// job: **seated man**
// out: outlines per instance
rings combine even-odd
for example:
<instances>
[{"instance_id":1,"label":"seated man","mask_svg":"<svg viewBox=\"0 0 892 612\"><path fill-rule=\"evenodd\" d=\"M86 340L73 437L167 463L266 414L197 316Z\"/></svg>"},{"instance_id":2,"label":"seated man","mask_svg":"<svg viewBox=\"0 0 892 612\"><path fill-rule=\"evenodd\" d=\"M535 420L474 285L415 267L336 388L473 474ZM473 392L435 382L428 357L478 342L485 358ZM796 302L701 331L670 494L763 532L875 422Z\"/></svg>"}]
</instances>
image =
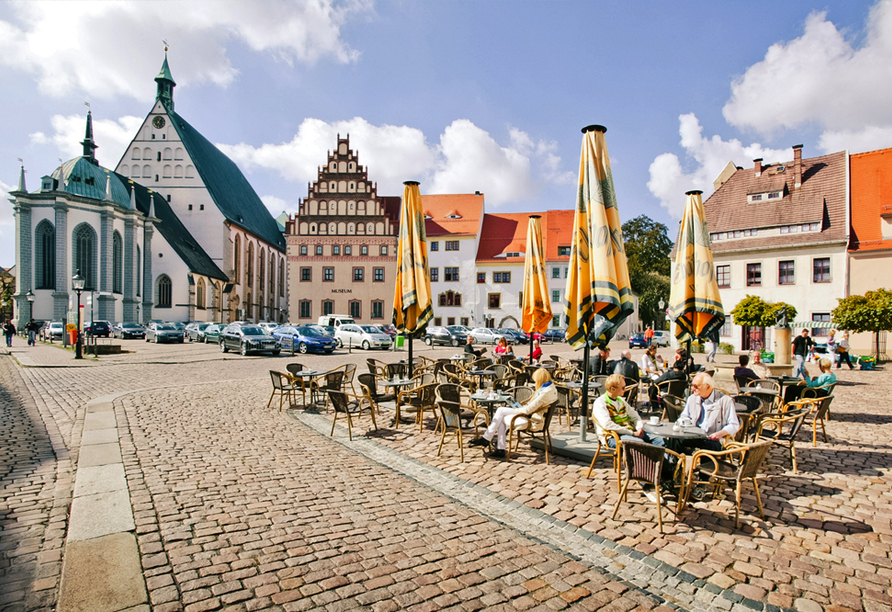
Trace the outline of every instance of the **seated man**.
<instances>
[{"instance_id":1,"label":"seated man","mask_svg":"<svg viewBox=\"0 0 892 612\"><path fill-rule=\"evenodd\" d=\"M625 349L621 354L622 358L614 363L613 372L615 374L620 374L627 378L632 379L637 382L640 382L639 367L631 358L631 352Z\"/></svg>"},{"instance_id":2,"label":"seated man","mask_svg":"<svg viewBox=\"0 0 892 612\"><path fill-rule=\"evenodd\" d=\"M590 373L594 375L609 375L613 373L612 368L613 363L609 361L610 351L609 347L603 347L598 350L598 352L590 358Z\"/></svg>"},{"instance_id":3,"label":"seated man","mask_svg":"<svg viewBox=\"0 0 892 612\"><path fill-rule=\"evenodd\" d=\"M689 440L684 441L685 452L691 451L697 447L719 452L722 448L722 439L729 435L733 439L740 427L733 400L728 396L714 388L714 380L709 374L700 373L695 376L691 385L692 395L688 398L679 420L689 419L694 425L704 430L707 435L707 439Z\"/></svg>"},{"instance_id":4,"label":"seated man","mask_svg":"<svg viewBox=\"0 0 892 612\"><path fill-rule=\"evenodd\" d=\"M671 368L670 368L658 378L656 379L655 383L658 384L670 380L686 380L687 378L684 372L685 364L682 360L676 360Z\"/></svg>"},{"instance_id":5,"label":"seated man","mask_svg":"<svg viewBox=\"0 0 892 612\"><path fill-rule=\"evenodd\" d=\"M619 374L613 374L607 378L605 385L606 393L600 396L594 403L592 409L592 416L595 422L596 431L602 443L611 448L615 448L615 441L613 437L605 435L607 431L614 431L619 435L621 440L643 441L658 446L664 446L664 439L658 436L651 436L643 430L644 422L638 414L636 410L623 399L622 394L625 388L625 378Z\"/></svg>"},{"instance_id":6,"label":"seated man","mask_svg":"<svg viewBox=\"0 0 892 612\"><path fill-rule=\"evenodd\" d=\"M752 355L752 363L750 367L753 372L761 379L767 379L771 374L770 369L762 362L761 351L755 350Z\"/></svg>"},{"instance_id":7,"label":"seated man","mask_svg":"<svg viewBox=\"0 0 892 612\"><path fill-rule=\"evenodd\" d=\"M558 400L558 392L547 369L539 368L533 374L533 380L536 385L536 393L518 408L512 407L501 407L497 409L489 426L483 436L470 441L469 446L488 446L497 433L497 449L490 452L487 456L494 459L502 459L506 458L507 434L507 428L512 417L518 414L526 415L533 419L541 419L545 415L533 414Z\"/></svg>"},{"instance_id":8,"label":"seated man","mask_svg":"<svg viewBox=\"0 0 892 612\"><path fill-rule=\"evenodd\" d=\"M486 351L485 347L478 350L473 349L474 337L470 335L468 335L466 344L464 348L464 353L467 355L471 355L476 358L481 356Z\"/></svg>"},{"instance_id":9,"label":"seated man","mask_svg":"<svg viewBox=\"0 0 892 612\"><path fill-rule=\"evenodd\" d=\"M735 377L743 377L754 380L760 378L753 370L748 367L749 361L749 356L745 354L739 356L739 366L735 367L734 374Z\"/></svg>"}]
</instances>

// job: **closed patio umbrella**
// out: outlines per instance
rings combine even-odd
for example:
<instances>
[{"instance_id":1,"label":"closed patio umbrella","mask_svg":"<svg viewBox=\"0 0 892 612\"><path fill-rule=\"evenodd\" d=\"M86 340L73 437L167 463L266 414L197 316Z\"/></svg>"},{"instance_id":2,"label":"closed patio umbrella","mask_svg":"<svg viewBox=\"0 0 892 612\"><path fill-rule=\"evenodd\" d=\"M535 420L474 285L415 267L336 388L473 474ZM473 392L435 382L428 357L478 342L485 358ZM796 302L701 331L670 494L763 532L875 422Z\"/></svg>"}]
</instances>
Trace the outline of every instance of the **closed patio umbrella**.
<instances>
[{"instance_id":1,"label":"closed patio umbrella","mask_svg":"<svg viewBox=\"0 0 892 612\"><path fill-rule=\"evenodd\" d=\"M541 222L541 217L537 215L530 215L527 232L522 309L522 329L530 334L530 365L533 359L533 335L537 332L545 332L553 318L548 291L548 286L545 271L545 261Z\"/></svg>"},{"instance_id":2,"label":"closed patio umbrella","mask_svg":"<svg viewBox=\"0 0 892 612\"><path fill-rule=\"evenodd\" d=\"M621 227L605 138L606 127L594 125L582 129L583 135L578 190L566 291L565 310L568 326L566 334L569 343L575 348L584 347L583 367L584 371L583 381L587 383L591 345L606 346L622 323L634 310ZM582 384L581 426L580 440L585 442L588 416L588 384Z\"/></svg>"},{"instance_id":3,"label":"closed patio umbrella","mask_svg":"<svg viewBox=\"0 0 892 612\"><path fill-rule=\"evenodd\" d=\"M676 252L673 264L673 276L670 294L669 309L670 318L676 322L676 338L681 342L686 342L689 349L692 339L705 339L717 332L723 326L725 318L714 270L713 256L702 198L702 191L694 190L686 193L687 199L684 214L675 247Z\"/></svg>"},{"instance_id":4,"label":"closed patio umbrella","mask_svg":"<svg viewBox=\"0 0 892 612\"><path fill-rule=\"evenodd\" d=\"M400 216L399 238L397 248L397 271L393 315L393 323L397 330L404 333L408 339L408 374L412 377L412 339L424 330L433 315L425 231L425 222L421 202L419 182L406 180Z\"/></svg>"}]
</instances>

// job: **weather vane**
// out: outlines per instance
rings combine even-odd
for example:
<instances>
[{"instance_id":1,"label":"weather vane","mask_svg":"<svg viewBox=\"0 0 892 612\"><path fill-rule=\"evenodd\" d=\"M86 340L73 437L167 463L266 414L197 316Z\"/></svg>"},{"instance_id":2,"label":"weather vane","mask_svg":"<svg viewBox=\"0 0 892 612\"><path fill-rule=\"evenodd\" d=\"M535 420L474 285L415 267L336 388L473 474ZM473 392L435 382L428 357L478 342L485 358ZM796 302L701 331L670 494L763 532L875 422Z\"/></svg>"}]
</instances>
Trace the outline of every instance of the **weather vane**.
<instances>
[{"instance_id":1,"label":"weather vane","mask_svg":"<svg viewBox=\"0 0 892 612\"><path fill-rule=\"evenodd\" d=\"M88 108L88 111L90 108L90 103L86 101L84 101L84 105Z\"/></svg>"},{"instance_id":2,"label":"weather vane","mask_svg":"<svg viewBox=\"0 0 892 612\"><path fill-rule=\"evenodd\" d=\"M164 49L167 53L169 46L167 41L163 39L162 41L164 45Z\"/></svg>"}]
</instances>

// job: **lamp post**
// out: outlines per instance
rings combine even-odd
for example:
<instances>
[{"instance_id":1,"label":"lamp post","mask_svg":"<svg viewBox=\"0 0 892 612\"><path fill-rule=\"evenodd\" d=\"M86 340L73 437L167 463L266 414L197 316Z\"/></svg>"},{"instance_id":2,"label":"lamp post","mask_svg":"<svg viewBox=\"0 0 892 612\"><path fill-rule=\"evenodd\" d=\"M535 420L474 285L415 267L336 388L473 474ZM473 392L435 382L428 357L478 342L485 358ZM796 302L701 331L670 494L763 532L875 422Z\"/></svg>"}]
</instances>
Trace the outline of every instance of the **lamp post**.
<instances>
[{"instance_id":1,"label":"lamp post","mask_svg":"<svg viewBox=\"0 0 892 612\"><path fill-rule=\"evenodd\" d=\"M85 285L85 278L80 274L80 270L78 269L72 279L72 287L77 293L77 325L76 334L75 355L75 359L82 359L82 340L80 331L81 327L81 293L84 289Z\"/></svg>"},{"instance_id":2,"label":"lamp post","mask_svg":"<svg viewBox=\"0 0 892 612\"><path fill-rule=\"evenodd\" d=\"M663 322L665 319L665 303L663 299L661 298L658 303L658 304L660 311L660 317L662 318L660 326L662 329Z\"/></svg>"},{"instance_id":3,"label":"lamp post","mask_svg":"<svg viewBox=\"0 0 892 612\"><path fill-rule=\"evenodd\" d=\"M30 288L26 294L26 298L29 304L29 318L28 316L29 322L33 317L33 303L36 297Z\"/></svg>"}]
</instances>

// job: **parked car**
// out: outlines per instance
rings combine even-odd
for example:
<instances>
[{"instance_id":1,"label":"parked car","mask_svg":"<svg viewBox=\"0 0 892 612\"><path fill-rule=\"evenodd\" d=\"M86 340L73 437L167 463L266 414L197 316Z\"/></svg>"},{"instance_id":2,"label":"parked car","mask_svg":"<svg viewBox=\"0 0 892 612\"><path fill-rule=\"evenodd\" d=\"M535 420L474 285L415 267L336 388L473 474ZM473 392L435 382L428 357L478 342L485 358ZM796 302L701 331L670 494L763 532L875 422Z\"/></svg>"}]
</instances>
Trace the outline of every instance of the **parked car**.
<instances>
[{"instance_id":1,"label":"parked car","mask_svg":"<svg viewBox=\"0 0 892 612\"><path fill-rule=\"evenodd\" d=\"M514 328L499 328L497 331L508 339L508 344L524 344L528 343L528 335L521 330Z\"/></svg>"},{"instance_id":2,"label":"parked car","mask_svg":"<svg viewBox=\"0 0 892 612\"><path fill-rule=\"evenodd\" d=\"M336 328L337 328L345 324L355 324L355 321L350 315L330 314L326 315L320 316L317 322L320 325L330 326Z\"/></svg>"},{"instance_id":3,"label":"parked car","mask_svg":"<svg viewBox=\"0 0 892 612\"><path fill-rule=\"evenodd\" d=\"M174 343L184 343L184 333L176 328L175 326L169 323L156 323L154 322L149 324L146 330L145 337L146 342L150 342L159 343L163 342Z\"/></svg>"},{"instance_id":4,"label":"parked car","mask_svg":"<svg viewBox=\"0 0 892 612\"><path fill-rule=\"evenodd\" d=\"M395 326L391 324L386 325L381 325L377 326L385 333L389 335L392 339L396 337L399 333Z\"/></svg>"},{"instance_id":5,"label":"parked car","mask_svg":"<svg viewBox=\"0 0 892 612\"><path fill-rule=\"evenodd\" d=\"M307 324L306 327L311 327L333 339L335 338L335 328L331 326L326 325L312 324Z\"/></svg>"},{"instance_id":6,"label":"parked car","mask_svg":"<svg viewBox=\"0 0 892 612\"><path fill-rule=\"evenodd\" d=\"M273 330L280 326L278 323L267 321L263 321L256 324L268 334L268 335L272 335Z\"/></svg>"},{"instance_id":7,"label":"parked car","mask_svg":"<svg viewBox=\"0 0 892 612\"><path fill-rule=\"evenodd\" d=\"M629 341L629 348L647 348L649 344L643 333L635 333L630 336Z\"/></svg>"},{"instance_id":8,"label":"parked car","mask_svg":"<svg viewBox=\"0 0 892 612\"><path fill-rule=\"evenodd\" d=\"M202 340L205 344L214 343L219 344L220 340L220 335L225 326L218 324L211 324L206 327L202 333Z\"/></svg>"},{"instance_id":9,"label":"parked car","mask_svg":"<svg viewBox=\"0 0 892 612\"><path fill-rule=\"evenodd\" d=\"M553 342L566 342L566 328L550 328L542 334L542 340L545 340Z\"/></svg>"},{"instance_id":10,"label":"parked car","mask_svg":"<svg viewBox=\"0 0 892 612\"><path fill-rule=\"evenodd\" d=\"M94 321L84 326L84 333L88 336L108 338L111 334L111 326L108 321Z\"/></svg>"},{"instance_id":11,"label":"parked car","mask_svg":"<svg viewBox=\"0 0 892 612\"><path fill-rule=\"evenodd\" d=\"M138 323L118 323L113 326L112 330L112 334L114 338L126 339L131 338L145 338L146 331L145 327Z\"/></svg>"},{"instance_id":12,"label":"parked car","mask_svg":"<svg viewBox=\"0 0 892 612\"><path fill-rule=\"evenodd\" d=\"M308 326L280 326L273 330L272 334L280 343L282 350L289 350L293 353L296 352L305 353L309 352L332 353L337 344L335 340L314 327Z\"/></svg>"},{"instance_id":13,"label":"parked car","mask_svg":"<svg viewBox=\"0 0 892 612\"><path fill-rule=\"evenodd\" d=\"M229 350L237 351L243 356L252 353L268 352L275 356L280 354L281 348L279 341L274 337L265 333L260 326L248 324L229 324L220 335L220 344L221 352L225 353Z\"/></svg>"},{"instance_id":14,"label":"parked car","mask_svg":"<svg viewBox=\"0 0 892 612\"><path fill-rule=\"evenodd\" d=\"M654 331L654 335L652 341L662 347L666 347L670 346L671 340L670 335L668 331Z\"/></svg>"},{"instance_id":15,"label":"parked car","mask_svg":"<svg viewBox=\"0 0 892 612\"><path fill-rule=\"evenodd\" d=\"M169 325L172 325L175 329L183 333L185 338L185 330L186 326L184 323L177 321L173 321L171 322L165 322Z\"/></svg>"},{"instance_id":16,"label":"parked car","mask_svg":"<svg viewBox=\"0 0 892 612\"><path fill-rule=\"evenodd\" d=\"M63 322L55 321L49 323L43 327L42 334L43 339L47 341L58 340L62 340L65 329Z\"/></svg>"},{"instance_id":17,"label":"parked car","mask_svg":"<svg viewBox=\"0 0 892 612\"><path fill-rule=\"evenodd\" d=\"M377 330L375 326L369 325L347 324L342 324L336 329L335 336L339 347L347 345L355 347L361 347L366 350L373 348L389 349L393 342L390 336Z\"/></svg>"},{"instance_id":18,"label":"parked car","mask_svg":"<svg viewBox=\"0 0 892 612\"><path fill-rule=\"evenodd\" d=\"M199 322L192 322L185 326L185 335L190 342L195 341L203 341L203 332L209 325L209 323Z\"/></svg>"},{"instance_id":19,"label":"parked car","mask_svg":"<svg viewBox=\"0 0 892 612\"><path fill-rule=\"evenodd\" d=\"M428 346L439 345L449 345L456 347L466 344L467 336L464 332L458 331L453 332L449 328L440 326L429 326L421 338Z\"/></svg>"},{"instance_id":20,"label":"parked car","mask_svg":"<svg viewBox=\"0 0 892 612\"><path fill-rule=\"evenodd\" d=\"M504 336L493 329L487 328L475 328L470 331L468 335L473 336L475 343L482 344L496 344Z\"/></svg>"}]
</instances>

